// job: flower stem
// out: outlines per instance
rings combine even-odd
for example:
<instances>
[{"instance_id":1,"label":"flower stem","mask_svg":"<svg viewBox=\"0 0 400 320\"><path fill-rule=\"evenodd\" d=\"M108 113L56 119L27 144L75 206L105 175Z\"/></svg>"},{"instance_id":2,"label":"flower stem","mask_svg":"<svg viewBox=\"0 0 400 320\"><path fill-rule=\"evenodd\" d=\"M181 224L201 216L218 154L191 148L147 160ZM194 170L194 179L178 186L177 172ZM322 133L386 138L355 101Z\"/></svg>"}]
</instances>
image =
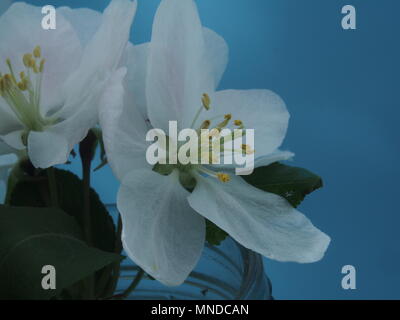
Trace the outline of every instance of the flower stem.
<instances>
[{"instance_id":1,"label":"flower stem","mask_svg":"<svg viewBox=\"0 0 400 320\"><path fill-rule=\"evenodd\" d=\"M92 246L92 236L91 223L90 200L90 185L91 179L90 174L91 168L91 164L90 162L86 163L84 161L82 165L83 173L83 218L84 224L85 238L88 244Z\"/></svg>"},{"instance_id":2,"label":"flower stem","mask_svg":"<svg viewBox=\"0 0 400 320\"><path fill-rule=\"evenodd\" d=\"M91 213L90 202L90 195L91 173L91 164L94 157L95 150L97 138L90 129L85 139L80 142L79 148L81 159L82 164L83 186L83 206L82 217L84 228L85 240L89 246L93 246ZM93 274L85 280L85 284L87 289L86 295L86 299L90 300L95 298L95 279Z\"/></svg>"},{"instance_id":3,"label":"flower stem","mask_svg":"<svg viewBox=\"0 0 400 320\"><path fill-rule=\"evenodd\" d=\"M122 222L121 215L119 214L117 226L117 231L115 244L115 248L114 252L119 255L122 251L121 232L122 234ZM119 277L120 275L121 263L123 262L116 262L113 267L113 273L112 284L110 289L112 294L114 292L117 286Z\"/></svg>"},{"instance_id":4,"label":"flower stem","mask_svg":"<svg viewBox=\"0 0 400 320\"><path fill-rule=\"evenodd\" d=\"M91 222L90 201L90 183L91 179L90 174L91 166L91 162L87 162L82 160L83 178L83 219L85 238L86 241L89 246L92 246L92 233ZM87 299L91 300L95 298L94 288L95 284L93 274L87 278L85 282L87 289Z\"/></svg>"},{"instance_id":5,"label":"flower stem","mask_svg":"<svg viewBox=\"0 0 400 320\"><path fill-rule=\"evenodd\" d=\"M85 139L80 142L79 149L82 164L83 186L83 220L85 236L87 242L91 247L93 241L92 236L92 232L90 200L91 169L91 164L94 157L96 147L97 143L97 138L93 132L90 129Z\"/></svg>"},{"instance_id":6,"label":"flower stem","mask_svg":"<svg viewBox=\"0 0 400 320\"><path fill-rule=\"evenodd\" d=\"M113 299L121 300L126 299L129 295L129 294L133 292L139 284L145 274L143 269L140 268L140 269L130 285L123 293L114 296Z\"/></svg>"},{"instance_id":7,"label":"flower stem","mask_svg":"<svg viewBox=\"0 0 400 320\"><path fill-rule=\"evenodd\" d=\"M49 186L49 190L51 201L52 208L53 207L58 207L59 202L58 201L58 191L56 179L55 174L54 167L51 167L47 169L48 180Z\"/></svg>"}]
</instances>

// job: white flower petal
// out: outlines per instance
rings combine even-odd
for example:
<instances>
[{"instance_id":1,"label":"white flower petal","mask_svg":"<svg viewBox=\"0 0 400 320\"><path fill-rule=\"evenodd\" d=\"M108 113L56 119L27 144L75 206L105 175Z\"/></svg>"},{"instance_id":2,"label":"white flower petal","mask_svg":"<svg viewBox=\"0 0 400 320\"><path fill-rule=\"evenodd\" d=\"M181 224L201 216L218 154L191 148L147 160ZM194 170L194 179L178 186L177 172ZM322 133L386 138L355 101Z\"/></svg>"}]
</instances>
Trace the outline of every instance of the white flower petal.
<instances>
[{"instance_id":1,"label":"white flower petal","mask_svg":"<svg viewBox=\"0 0 400 320\"><path fill-rule=\"evenodd\" d=\"M9 175L11 170L13 166L17 161L17 157L14 153L9 155L4 155L0 156L0 204L4 204L7 188L7 184Z\"/></svg>"},{"instance_id":2,"label":"white flower petal","mask_svg":"<svg viewBox=\"0 0 400 320\"><path fill-rule=\"evenodd\" d=\"M16 131L11 131L10 133L3 135L0 136L1 139L7 144L11 147L17 150L23 150L26 148L22 140L22 135L24 134L24 130L14 130Z\"/></svg>"},{"instance_id":3,"label":"white flower petal","mask_svg":"<svg viewBox=\"0 0 400 320\"><path fill-rule=\"evenodd\" d=\"M207 113L202 114L210 118L218 115L231 114L234 120L242 120L246 129L254 129L255 137L254 146L256 159L274 152L282 143L287 131L289 118L289 114L284 103L280 97L271 91L267 90L228 90L215 93L211 98L212 109Z\"/></svg>"},{"instance_id":4,"label":"white flower petal","mask_svg":"<svg viewBox=\"0 0 400 320\"><path fill-rule=\"evenodd\" d=\"M48 128L43 132L30 132L28 140L28 145L29 155L33 164L35 167L46 168L53 165L62 164L66 162L74 146L85 138L89 129L95 127L98 121L97 112L94 114L92 108L82 108L81 110L65 120L58 123ZM121 86L126 73L126 68L121 68L114 72L109 80L110 83L109 87L114 86ZM87 100L82 101L83 104L98 103L102 93L98 87L97 90L90 92L86 98ZM118 96L112 96L111 99L118 99Z\"/></svg>"},{"instance_id":5,"label":"white flower petal","mask_svg":"<svg viewBox=\"0 0 400 320\"><path fill-rule=\"evenodd\" d=\"M6 187L9 174L12 168L18 160L18 158L13 149L11 148L6 144L1 141L0 142L0 204L3 204L4 202L5 197L6 193Z\"/></svg>"},{"instance_id":6,"label":"white flower petal","mask_svg":"<svg viewBox=\"0 0 400 320\"><path fill-rule=\"evenodd\" d=\"M64 163L67 161L71 151L75 145L84 139L89 129L95 126L98 120L96 114L94 117L92 108L82 108L81 110L65 120L50 127L46 131L40 132L30 132L28 139L28 153L33 165L40 168L47 168L51 166ZM126 68L121 68L114 72L109 81L106 92L106 100L103 99L103 103L106 107L111 108L122 99L123 101L123 81L126 74ZM101 88L97 88L97 90L91 92L86 98L89 102L84 101L81 103L94 103L94 101L99 101L102 95ZM122 88L121 90L114 88Z\"/></svg>"},{"instance_id":7,"label":"white flower petal","mask_svg":"<svg viewBox=\"0 0 400 320\"><path fill-rule=\"evenodd\" d=\"M149 170L134 170L125 177L118 195L118 208L121 214L123 222L123 230L122 239L125 250L130 258L152 276L164 284L172 286L180 285L187 277L199 260L205 240L205 220L190 208L186 199L188 192L181 187L176 173L166 177Z\"/></svg>"},{"instance_id":8,"label":"white flower petal","mask_svg":"<svg viewBox=\"0 0 400 320\"><path fill-rule=\"evenodd\" d=\"M39 132L31 131L28 137L28 154L31 161L34 167L39 168L47 168L57 164L62 164L66 162L70 151L67 139L62 135L49 131Z\"/></svg>"},{"instance_id":9,"label":"white flower petal","mask_svg":"<svg viewBox=\"0 0 400 320\"><path fill-rule=\"evenodd\" d=\"M125 85L127 98L130 103L134 103L135 105L140 111L143 117L146 119L148 118L147 111L146 90L147 68L148 64L149 44L145 43L140 45L135 45L130 44L128 45L121 62L121 65L127 67L128 71L127 75L125 79Z\"/></svg>"},{"instance_id":10,"label":"white flower petal","mask_svg":"<svg viewBox=\"0 0 400 320\"><path fill-rule=\"evenodd\" d=\"M103 13L101 26L85 48L79 67L68 79L65 85L65 94L67 99L64 106L57 115L65 120L82 109L91 109L92 114L96 116L97 105L98 101L86 98L92 91L103 90L113 72L117 69L121 58L129 39L130 29L136 10L136 3L129 0L113 0Z\"/></svg>"},{"instance_id":11,"label":"white flower petal","mask_svg":"<svg viewBox=\"0 0 400 320\"><path fill-rule=\"evenodd\" d=\"M203 28L204 37L205 41L207 59L212 65L212 71L214 75L214 89L216 89L219 84L226 69L228 63L229 55L229 50L228 46L226 42L222 37L212 30L208 28Z\"/></svg>"},{"instance_id":12,"label":"white flower petal","mask_svg":"<svg viewBox=\"0 0 400 320\"><path fill-rule=\"evenodd\" d=\"M146 135L148 130L145 120L138 109L134 104L135 100L131 101L126 93L129 89L125 91L122 81L113 81L113 84L106 89L100 102L100 122L103 132L103 139L107 155L108 162L117 178L121 181L127 173L136 168L150 168L146 160Z\"/></svg>"},{"instance_id":13,"label":"white flower petal","mask_svg":"<svg viewBox=\"0 0 400 320\"><path fill-rule=\"evenodd\" d=\"M102 22L102 15L100 12L87 8L76 8L72 9L68 7L58 7L57 10L57 15L61 15L68 20L76 32L78 36L83 47L85 47L96 33L100 26Z\"/></svg>"},{"instance_id":14,"label":"white flower petal","mask_svg":"<svg viewBox=\"0 0 400 320\"><path fill-rule=\"evenodd\" d=\"M5 102L1 100L1 96L0 99L0 135L5 135L13 131L19 130L23 129L23 126L12 111L11 111L9 107Z\"/></svg>"},{"instance_id":15,"label":"white flower petal","mask_svg":"<svg viewBox=\"0 0 400 320\"><path fill-rule=\"evenodd\" d=\"M260 157L254 160L254 168L262 167L263 166L267 166L275 162L290 160L293 158L295 154L289 151L282 151L278 149L274 152L270 154ZM244 165L240 166L234 163L230 164L224 164L224 159L222 155L221 158L221 164L215 164L208 166L212 169L217 170L231 170L244 167Z\"/></svg>"},{"instance_id":16,"label":"white flower petal","mask_svg":"<svg viewBox=\"0 0 400 320\"><path fill-rule=\"evenodd\" d=\"M175 0L163 0L160 5L154 20L152 38L150 46L149 65L146 89L147 93L148 114L153 127L168 130L168 121L172 120L177 121L180 128L189 128L194 117L201 104L202 94L214 91L215 85L214 76L211 63L207 61L206 47L203 31L195 3L191 0L187 1Z\"/></svg>"},{"instance_id":17,"label":"white flower petal","mask_svg":"<svg viewBox=\"0 0 400 320\"><path fill-rule=\"evenodd\" d=\"M0 17L0 41L3 45L0 46L0 71L4 73L8 72L5 60L10 57L16 75L25 70L22 60L24 54L32 52L35 47L39 45L42 50L42 57L46 60L42 82L41 109L44 114L51 109L58 106L62 103L62 86L68 76L78 65L82 53L82 49L77 35L69 22L61 15L57 16L57 28L51 31L43 29L41 23L44 16L41 12L41 7L37 7L20 2L16 2Z\"/></svg>"},{"instance_id":18,"label":"white flower petal","mask_svg":"<svg viewBox=\"0 0 400 320\"><path fill-rule=\"evenodd\" d=\"M4 142L0 140L0 155L5 155L9 154L14 153L17 151Z\"/></svg>"},{"instance_id":19,"label":"white flower petal","mask_svg":"<svg viewBox=\"0 0 400 320\"><path fill-rule=\"evenodd\" d=\"M263 166L267 166L271 164L279 161L283 161L290 160L294 157L294 153L287 151L276 150L276 151L272 153L265 156L255 159L254 167L257 168Z\"/></svg>"},{"instance_id":20,"label":"white flower petal","mask_svg":"<svg viewBox=\"0 0 400 320\"><path fill-rule=\"evenodd\" d=\"M205 178L198 175L196 188L188 199L192 208L227 232L236 240L244 246L265 256L280 261L290 261L304 263L317 261L322 258L330 242L330 238L312 225L309 219L295 209L283 198L277 195L262 191L251 186L238 176L233 176L231 181L224 184L213 178Z\"/></svg>"}]
</instances>

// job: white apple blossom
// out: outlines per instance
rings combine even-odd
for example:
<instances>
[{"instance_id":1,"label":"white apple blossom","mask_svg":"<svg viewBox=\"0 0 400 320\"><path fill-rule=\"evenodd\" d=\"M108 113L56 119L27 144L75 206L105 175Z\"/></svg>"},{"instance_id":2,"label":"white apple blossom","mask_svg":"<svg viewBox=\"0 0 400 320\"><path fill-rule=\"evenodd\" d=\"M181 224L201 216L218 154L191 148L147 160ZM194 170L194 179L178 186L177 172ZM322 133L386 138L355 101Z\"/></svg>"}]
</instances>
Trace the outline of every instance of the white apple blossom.
<instances>
[{"instance_id":1,"label":"white apple blossom","mask_svg":"<svg viewBox=\"0 0 400 320\"><path fill-rule=\"evenodd\" d=\"M286 134L289 116L283 100L269 90L235 90L215 91L227 64L228 48L223 39L212 31L202 27L195 3L191 0L163 0L156 14L150 43L131 48L128 58L128 75L123 86L119 80L109 87L101 102L100 117L108 160L116 176L121 182L117 203L123 222L122 240L126 253L148 273L166 285L180 285L195 266L201 254L205 239L205 217L213 222L244 246L272 259L305 263L317 261L322 258L330 242L330 238L313 226L309 220L280 196L262 191L248 184L240 177L235 175L232 166L175 165L169 175L164 175L147 163L145 157L147 146L145 138L148 128L162 129L167 133L169 120L178 121L179 129L190 128L198 129L205 125L212 127L241 127L255 129L255 166L267 165L273 162L290 158L294 154L278 150ZM188 191L191 180L193 184L193 192Z\"/></svg>"},{"instance_id":2,"label":"white apple blossom","mask_svg":"<svg viewBox=\"0 0 400 320\"><path fill-rule=\"evenodd\" d=\"M20 150L26 150L34 167L46 168L56 164L65 163L73 146L85 137L89 129L98 122L97 110L99 98L112 79L117 79L112 75L126 72L119 64L129 38L130 29L136 9L136 3L129 0L113 0L103 14L87 9L72 9L64 7L57 9L57 22L55 30L44 30L41 23L43 16L41 8L18 2L13 4L0 18L0 112L0 138L13 148Z\"/></svg>"}]
</instances>

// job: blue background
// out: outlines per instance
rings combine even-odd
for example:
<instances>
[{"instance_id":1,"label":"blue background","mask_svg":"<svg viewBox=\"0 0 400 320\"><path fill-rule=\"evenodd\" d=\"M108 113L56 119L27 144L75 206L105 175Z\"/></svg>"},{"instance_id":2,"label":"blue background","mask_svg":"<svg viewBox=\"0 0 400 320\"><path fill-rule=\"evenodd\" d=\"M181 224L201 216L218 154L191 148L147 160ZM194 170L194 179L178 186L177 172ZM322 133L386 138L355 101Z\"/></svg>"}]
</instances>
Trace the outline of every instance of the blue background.
<instances>
[{"instance_id":1,"label":"blue background","mask_svg":"<svg viewBox=\"0 0 400 320\"><path fill-rule=\"evenodd\" d=\"M400 2L396 0L301 0L200 0L198 4L203 23L221 34L230 46L230 62L220 88L233 89L268 88L281 95L286 102L292 117L288 134L284 147L296 153L294 165L306 167L321 175L325 182L325 188L316 192L303 203L300 209L310 217L314 224L331 236L332 242L325 257L321 262L305 265L265 261L265 268L272 281L274 296L278 299L400 299L400 231L400 214L398 209L399 173L398 123L400 118L399 87L400 64L399 60ZM159 0L141 0L131 38L136 43L149 41L151 33L151 24ZM114 202L118 184L107 167L94 176L93 181L105 202ZM88 7L103 10L109 0L58 1L54 0L33 1L29 3ZM341 8L348 3L357 8L357 30L344 31L341 27ZM357 272L357 290L346 290L341 289L341 267L348 264L355 265Z\"/></svg>"}]
</instances>

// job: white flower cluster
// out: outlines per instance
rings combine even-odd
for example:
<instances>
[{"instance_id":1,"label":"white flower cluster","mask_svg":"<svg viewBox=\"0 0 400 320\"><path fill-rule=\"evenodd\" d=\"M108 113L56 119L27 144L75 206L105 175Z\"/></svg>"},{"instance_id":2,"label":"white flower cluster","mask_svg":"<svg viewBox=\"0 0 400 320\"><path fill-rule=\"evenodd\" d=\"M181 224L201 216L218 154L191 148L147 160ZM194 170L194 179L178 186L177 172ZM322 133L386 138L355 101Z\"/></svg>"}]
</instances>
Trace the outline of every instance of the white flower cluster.
<instances>
[{"instance_id":1,"label":"white flower cluster","mask_svg":"<svg viewBox=\"0 0 400 320\"><path fill-rule=\"evenodd\" d=\"M169 121L176 121L178 129L247 128L254 130L255 150L244 144L240 147L243 152L254 153L255 168L291 158L293 153L279 150L287 131L289 114L281 98L269 90L216 90L227 65L228 49L224 39L211 30L203 27L194 0L162 0L154 19L151 42L135 46L128 41L136 9L136 3L129 0L113 0L103 14L89 9L73 9L62 7L57 9L57 29L47 33L38 22L42 17L40 8L16 2L0 18L0 141L0 168L0 177L5 178L16 158L13 154L28 157L36 168L46 168L66 162L74 146L86 137L88 130L100 123L108 161L121 185L118 195L117 204L123 223L122 241L126 253L149 274L166 285L180 285L198 263L205 241L205 218L211 221L244 246L272 259L305 263L317 261L322 258L330 242L329 237L314 227L310 221L280 196L256 189L235 174L233 165L195 165L179 163L161 174L146 161L147 133L152 129L168 130Z\"/></svg>"}]
</instances>

